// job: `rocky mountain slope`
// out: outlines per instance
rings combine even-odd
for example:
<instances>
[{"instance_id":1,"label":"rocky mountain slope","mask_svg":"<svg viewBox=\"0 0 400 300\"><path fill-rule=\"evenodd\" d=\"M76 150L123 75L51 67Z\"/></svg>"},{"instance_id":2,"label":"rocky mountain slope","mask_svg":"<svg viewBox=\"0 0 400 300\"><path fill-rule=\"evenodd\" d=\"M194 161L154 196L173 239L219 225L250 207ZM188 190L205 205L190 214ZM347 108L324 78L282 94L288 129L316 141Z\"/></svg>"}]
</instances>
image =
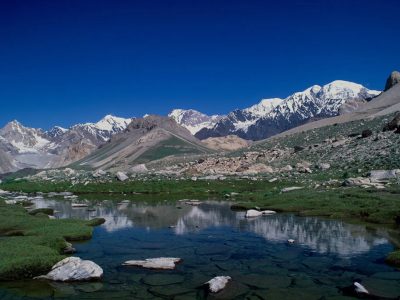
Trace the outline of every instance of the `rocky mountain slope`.
<instances>
[{"instance_id":1,"label":"rocky mountain slope","mask_svg":"<svg viewBox=\"0 0 400 300\"><path fill-rule=\"evenodd\" d=\"M245 139L260 140L305 123L317 119L326 118L353 111L358 108L361 104L370 100L380 94L380 91L369 90L361 85L350 82L337 80L323 86L315 85L301 92L298 92L284 99L275 98L263 100L258 104L246 109L236 110L230 113L217 122L212 128L206 128L202 129L196 133L196 137L203 139L211 137L225 136L231 134L237 135Z\"/></svg>"},{"instance_id":2,"label":"rocky mountain slope","mask_svg":"<svg viewBox=\"0 0 400 300\"><path fill-rule=\"evenodd\" d=\"M212 151L206 147L190 133L190 131L176 123L173 118L150 115L143 118L134 119L128 126L125 131L112 137L109 142L105 144L88 156L72 165L77 168L101 169L130 170L138 165L170 156L178 156L183 157L187 155L210 153Z\"/></svg>"},{"instance_id":3,"label":"rocky mountain slope","mask_svg":"<svg viewBox=\"0 0 400 300\"><path fill-rule=\"evenodd\" d=\"M56 126L48 131L44 131L40 129L26 127L15 120L10 122L0 129L0 161L1 159L0 172L3 173L13 171L24 168L46 168L63 166L82 158L90 153L100 145L109 140L111 136L124 130L131 121L131 119L124 119L108 115L96 123L88 123L75 125L68 129Z\"/></svg>"},{"instance_id":4,"label":"rocky mountain slope","mask_svg":"<svg viewBox=\"0 0 400 300\"><path fill-rule=\"evenodd\" d=\"M216 115L209 116L198 111L191 109L187 110L179 109L173 109L167 116L173 118L176 122L190 131L194 135L200 130L204 128L211 128L224 116Z\"/></svg>"}]
</instances>

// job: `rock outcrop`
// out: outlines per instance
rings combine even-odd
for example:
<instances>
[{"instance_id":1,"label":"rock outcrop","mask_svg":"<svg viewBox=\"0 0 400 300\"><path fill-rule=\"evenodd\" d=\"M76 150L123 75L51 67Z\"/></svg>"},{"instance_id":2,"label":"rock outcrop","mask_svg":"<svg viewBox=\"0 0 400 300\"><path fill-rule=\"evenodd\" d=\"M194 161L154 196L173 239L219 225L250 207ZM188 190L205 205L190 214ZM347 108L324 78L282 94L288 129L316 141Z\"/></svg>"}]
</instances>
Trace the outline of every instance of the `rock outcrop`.
<instances>
[{"instance_id":1,"label":"rock outcrop","mask_svg":"<svg viewBox=\"0 0 400 300\"><path fill-rule=\"evenodd\" d=\"M399 83L400 81L400 72L394 70L388 78L386 82L385 88L384 91L386 91L393 87L395 85Z\"/></svg>"}]
</instances>

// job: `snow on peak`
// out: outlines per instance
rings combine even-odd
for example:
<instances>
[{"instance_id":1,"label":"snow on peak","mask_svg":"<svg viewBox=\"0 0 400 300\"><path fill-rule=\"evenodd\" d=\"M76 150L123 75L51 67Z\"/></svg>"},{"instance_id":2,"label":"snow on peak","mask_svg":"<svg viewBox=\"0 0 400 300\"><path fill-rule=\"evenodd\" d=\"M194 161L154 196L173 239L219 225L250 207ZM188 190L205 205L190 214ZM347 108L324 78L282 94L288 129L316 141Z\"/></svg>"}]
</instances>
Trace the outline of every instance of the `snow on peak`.
<instances>
[{"instance_id":1,"label":"snow on peak","mask_svg":"<svg viewBox=\"0 0 400 300\"><path fill-rule=\"evenodd\" d=\"M106 116L96 123L91 125L94 125L97 129L107 131L113 131L116 129L120 130L124 130L129 124L132 120L133 119L127 118L129 119L125 118L118 117L111 115L106 115Z\"/></svg>"},{"instance_id":2,"label":"snow on peak","mask_svg":"<svg viewBox=\"0 0 400 300\"><path fill-rule=\"evenodd\" d=\"M168 117L172 118L179 124L187 129L194 135L200 130L204 128L212 128L223 116L215 115L209 116L200 112L196 110L190 109L187 110L183 109L173 109L168 115Z\"/></svg>"},{"instance_id":3,"label":"snow on peak","mask_svg":"<svg viewBox=\"0 0 400 300\"><path fill-rule=\"evenodd\" d=\"M279 98L271 98L267 99L262 99L259 103L252 106L246 109L243 110L248 113L252 113L253 115L261 117L266 115L282 102L283 100Z\"/></svg>"},{"instance_id":4,"label":"snow on peak","mask_svg":"<svg viewBox=\"0 0 400 300\"><path fill-rule=\"evenodd\" d=\"M380 91L370 90L359 84L352 82L341 80L336 80L323 86L321 91L326 99L351 99L358 98L362 94L368 94L372 96L375 96L381 93Z\"/></svg>"}]
</instances>

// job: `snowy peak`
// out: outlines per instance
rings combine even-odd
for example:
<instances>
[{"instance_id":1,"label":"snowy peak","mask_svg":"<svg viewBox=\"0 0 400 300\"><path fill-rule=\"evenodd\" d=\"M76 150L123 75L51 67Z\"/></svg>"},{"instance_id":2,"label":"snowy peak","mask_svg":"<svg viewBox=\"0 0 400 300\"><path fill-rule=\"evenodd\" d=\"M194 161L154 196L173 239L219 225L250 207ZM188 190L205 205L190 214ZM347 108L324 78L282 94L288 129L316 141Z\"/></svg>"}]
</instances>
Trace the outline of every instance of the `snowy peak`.
<instances>
[{"instance_id":1,"label":"snowy peak","mask_svg":"<svg viewBox=\"0 0 400 300\"><path fill-rule=\"evenodd\" d=\"M124 118L118 117L111 115L107 115L102 119L93 125L100 130L111 131L121 131L125 129L129 124L132 120L131 118Z\"/></svg>"},{"instance_id":2,"label":"snowy peak","mask_svg":"<svg viewBox=\"0 0 400 300\"><path fill-rule=\"evenodd\" d=\"M0 131L0 136L6 141L13 146L18 153L35 153L41 150L49 144L51 143L46 137L44 133L41 129L38 129L26 127L16 120L14 120L5 125Z\"/></svg>"},{"instance_id":3,"label":"snowy peak","mask_svg":"<svg viewBox=\"0 0 400 300\"><path fill-rule=\"evenodd\" d=\"M68 131L68 129L58 126L54 126L54 127L50 129L50 130L46 132L46 134L50 139L54 139L59 137L61 136Z\"/></svg>"},{"instance_id":4,"label":"snowy peak","mask_svg":"<svg viewBox=\"0 0 400 300\"><path fill-rule=\"evenodd\" d=\"M371 97L379 95L381 93L380 91L370 90L359 84L347 81L341 80L337 80L323 86L320 92L325 99L345 99L343 100L351 99L355 99L367 94L371 96Z\"/></svg>"},{"instance_id":5,"label":"snowy peak","mask_svg":"<svg viewBox=\"0 0 400 300\"><path fill-rule=\"evenodd\" d=\"M277 98L271 98L269 99L262 99L259 103L252 106L246 109L244 109L245 112L253 114L255 116L261 117L266 115L267 114L283 101L283 99Z\"/></svg>"},{"instance_id":6,"label":"snowy peak","mask_svg":"<svg viewBox=\"0 0 400 300\"><path fill-rule=\"evenodd\" d=\"M186 128L190 131L193 135L203 128L212 128L223 116L215 115L209 116L198 111L191 109L187 110L181 109L173 109L167 116L174 119L177 123Z\"/></svg>"},{"instance_id":7,"label":"snowy peak","mask_svg":"<svg viewBox=\"0 0 400 300\"><path fill-rule=\"evenodd\" d=\"M113 135L120 132L124 131L131 122L133 118L123 118L110 115L107 115L99 121L95 123L89 123L79 124L71 127L72 130L82 131L87 134L95 136L98 139L103 142L108 141L111 137Z\"/></svg>"}]
</instances>

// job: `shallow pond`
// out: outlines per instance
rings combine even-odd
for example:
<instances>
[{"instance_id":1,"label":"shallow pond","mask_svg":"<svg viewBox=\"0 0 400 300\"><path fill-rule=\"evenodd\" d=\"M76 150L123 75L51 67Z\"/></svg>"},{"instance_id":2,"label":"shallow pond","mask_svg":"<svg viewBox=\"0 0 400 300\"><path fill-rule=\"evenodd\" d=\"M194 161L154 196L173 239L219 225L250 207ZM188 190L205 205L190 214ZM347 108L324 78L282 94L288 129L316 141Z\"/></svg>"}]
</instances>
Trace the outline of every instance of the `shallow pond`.
<instances>
[{"instance_id":1,"label":"shallow pond","mask_svg":"<svg viewBox=\"0 0 400 300\"><path fill-rule=\"evenodd\" d=\"M94 261L104 269L104 278L101 282L79 283L60 283L37 281L23 281L0 283L0 299L38 299L216 299L346 299L340 289L351 285L354 280L360 281L371 293L391 299L400 295L400 271L384 264L384 257L394 248L385 237L384 231L367 230L365 226L349 224L339 221L310 217L298 217L291 214L279 214L251 219L244 218L244 212L231 211L229 202L206 201L198 206L191 206L179 201L133 201L124 203L109 200L89 201L89 207L71 208L71 200L35 200L36 207L51 207L58 211L57 218L83 218L104 217L107 223L95 228L93 237L90 241L73 244L77 251L74 255ZM121 266L123 261L161 256L181 257L183 261L174 271L157 271ZM234 279L225 290L215 295L207 295L201 285L216 275L229 275ZM295 239L295 244L288 244L287 239Z\"/></svg>"}]
</instances>

